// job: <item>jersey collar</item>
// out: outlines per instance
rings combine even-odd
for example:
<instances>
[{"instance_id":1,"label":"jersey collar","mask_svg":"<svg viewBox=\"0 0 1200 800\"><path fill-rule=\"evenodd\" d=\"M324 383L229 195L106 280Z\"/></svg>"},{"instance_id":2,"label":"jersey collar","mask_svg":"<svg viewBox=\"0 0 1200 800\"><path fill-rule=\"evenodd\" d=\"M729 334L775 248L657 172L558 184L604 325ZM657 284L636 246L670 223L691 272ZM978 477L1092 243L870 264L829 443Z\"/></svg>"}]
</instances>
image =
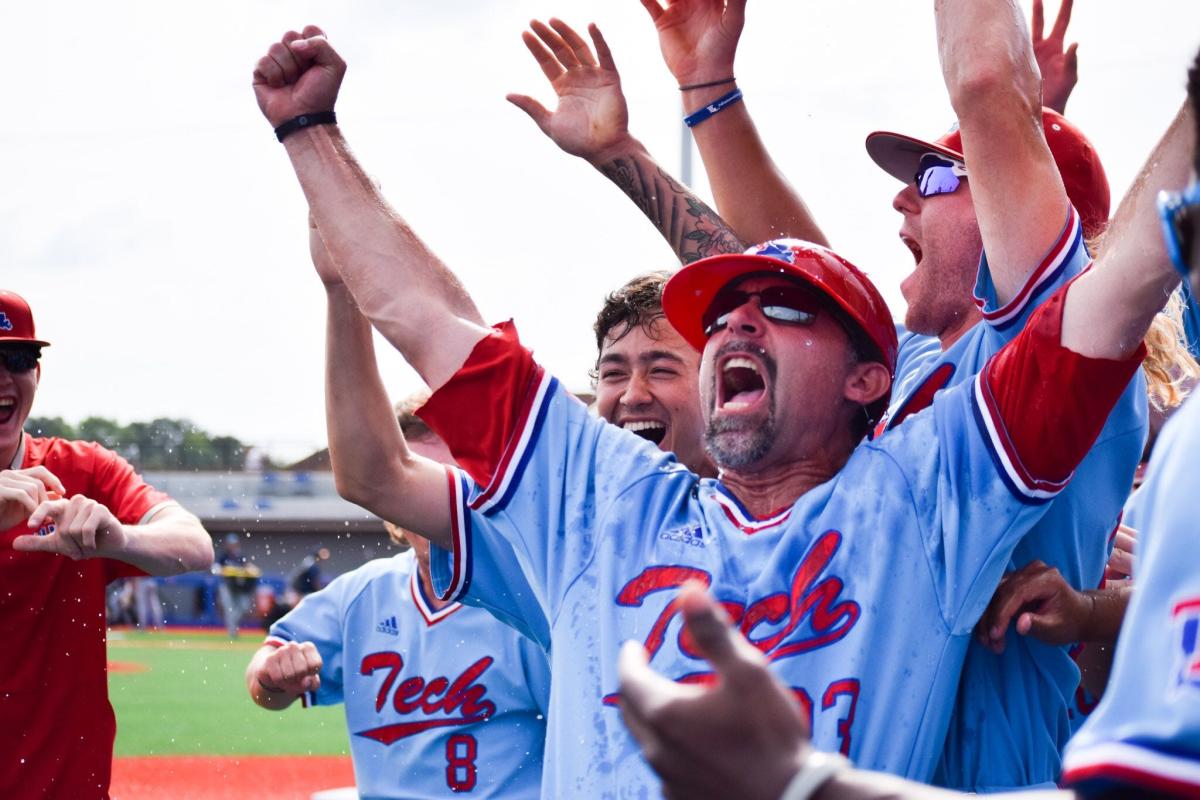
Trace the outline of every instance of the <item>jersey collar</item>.
<instances>
[{"instance_id":1,"label":"jersey collar","mask_svg":"<svg viewBox=\"0 0 1200 800\"><path fill-rule=\"evenodd\" d=\"M410 587L414 603L428 627L438 623L462 608L461 603L455 602L437 611L433 610L425 595L424 589L420 580L418 565L411 574Z\"/></svg>"}]
</instances>

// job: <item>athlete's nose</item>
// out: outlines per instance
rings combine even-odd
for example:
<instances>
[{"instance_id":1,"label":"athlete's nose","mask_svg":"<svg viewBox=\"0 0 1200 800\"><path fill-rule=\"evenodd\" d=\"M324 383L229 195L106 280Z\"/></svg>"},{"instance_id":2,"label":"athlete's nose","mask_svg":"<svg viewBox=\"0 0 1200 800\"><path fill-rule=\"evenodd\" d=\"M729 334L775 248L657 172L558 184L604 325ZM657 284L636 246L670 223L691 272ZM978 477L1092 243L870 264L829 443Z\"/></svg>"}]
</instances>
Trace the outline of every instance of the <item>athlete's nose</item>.
<instances>
[{"instance_id":1,"label":"athlete's nose","mask_svg":"<svg viewBox=\"0 0 1200 800\"><path fill-rule=\"evenodd\" d=\"M751 296L747 302L730 312L727 324L729 330L740 335L749 336L757 336L761 334L765 327L766 320L761 309L761 299L757 296Z\"/></svg>"},{"instance_id":2,"label":"athlete's nose","mask_svg":"<svg viewBox=\"0 0 1200 800\"><path fill-rule=\"evenodd\" d=\"M895 210L902 214L920 214L920 209L919 196L917 193L915 184L908 184L894 196L892 205Z\"/></svg>"},{"instance_id":3,"label":"athlete's nose","mask_svg":"<svg viewBox=\"0 0 1200 800\"><path fill-rule=\"evenodd\" d=\"M646 376L634 370L620 398L620 404L629 407L634 407L649 404L653 399L649 391Z\"/></svg>"}]
</instances>

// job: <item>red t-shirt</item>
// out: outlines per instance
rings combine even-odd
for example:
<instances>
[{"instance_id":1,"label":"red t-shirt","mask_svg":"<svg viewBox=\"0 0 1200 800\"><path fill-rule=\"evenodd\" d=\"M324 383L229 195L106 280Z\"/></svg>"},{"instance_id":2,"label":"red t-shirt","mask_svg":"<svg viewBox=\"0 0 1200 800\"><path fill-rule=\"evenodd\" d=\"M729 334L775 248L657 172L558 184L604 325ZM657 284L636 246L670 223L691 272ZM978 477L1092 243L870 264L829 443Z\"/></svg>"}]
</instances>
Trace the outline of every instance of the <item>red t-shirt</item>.
<instances>
[{"instance_id":1,"label":"red t-shirt","mask_svg":"<svg viewBox=\"0 0 1200 800\"><path fill-rule=\"evenodd\" d=\"M116 719L107 696L105 586L115 578L144 574L130 564L102 558L73 561L61 555L13 551L12 539L29 531L23 523L0 534L0 640L7 656L0 659L0 797L10 799L60 797L84 800L108 797ZM20 469L43 465L61 480L69 497L80 493L105 505L123 524L140 524L171 498L147 485L125 460L95 443L24 437Z\"/></svg>"}]
</instances>

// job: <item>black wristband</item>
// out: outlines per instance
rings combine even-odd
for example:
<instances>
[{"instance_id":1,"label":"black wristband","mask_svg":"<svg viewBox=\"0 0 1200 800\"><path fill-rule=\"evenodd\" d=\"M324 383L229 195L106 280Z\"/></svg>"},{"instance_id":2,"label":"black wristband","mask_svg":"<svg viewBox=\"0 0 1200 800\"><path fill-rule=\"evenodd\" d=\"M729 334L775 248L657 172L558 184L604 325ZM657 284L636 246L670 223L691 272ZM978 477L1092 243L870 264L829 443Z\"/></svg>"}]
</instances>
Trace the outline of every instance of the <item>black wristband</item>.
<instances>
[{"instance_id":1,"label":"black wristband","mask_svg":"<svg viewBox=\"0 0 1200 800\"><path fill-rule=\"evenodd\" d=\"M324 111L311 113L298 116L286 121L274 129L279 142L283 142L286 137L299 130L316 125L337 123L335 111Z\"/></svg>"},{"instance_id":2,"label":"black wristband","mask_svg":"<svg viewBox=\"0 0 1200 800\"><path fill-rule=\"evenodd\" d=\"M685 91L712 87L725 84L736 82L736 79L733 75L728 78L701 83L683 85L679 86L679 91Z\"/></svg>"}]
</instances>

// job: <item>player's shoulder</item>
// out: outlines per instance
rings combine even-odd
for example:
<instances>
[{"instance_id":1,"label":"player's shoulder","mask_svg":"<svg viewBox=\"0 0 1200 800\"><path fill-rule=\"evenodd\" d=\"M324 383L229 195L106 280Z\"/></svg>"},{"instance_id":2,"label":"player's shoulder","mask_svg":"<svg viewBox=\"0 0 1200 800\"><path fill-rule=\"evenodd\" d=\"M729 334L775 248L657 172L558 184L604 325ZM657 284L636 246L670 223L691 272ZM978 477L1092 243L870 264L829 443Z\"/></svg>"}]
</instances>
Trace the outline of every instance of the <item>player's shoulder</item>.
<instances>
[{"instance_id":1,"label":"player's shoulder","mask_svg":"<svg viewBox=\"0 0 1200 800\"><path fill-rule=\"evenodd\" d=\"M64 439L59 437L45 437L25 436L23 440L25 451L24 463L31 465L45 465L53 471L53 465L66 465L80 467L86 467L101 461L111 461L121 458L118 454L98 443L90 441Z\"/></svg>"},{"instance_id":2,"label":"player's shoulder","mask_svg":"<svg viewBox=\"0 0 1200 800\"><path fill-rule=\"evenodd\" d=\"M1200 446L1200 402L1193 397L1186 402L1165 424L1159 438L1155 451L1161 451L1162 472L1168 473L1177 468L1182 468L1194 461ZM1193 473L1195 470L1180 470Z\"/></svg>"},{"instance_id":3,"label":"player's shoulder","mask_svg":"<svg viewBox=\"0 0 1200 800\"><path fill-rule=\"evenodd\" d=\"M1191 397L1166 423L1157 441L1144 484L1134 496L1138 503L1143 524L1147 526L1165 526L1178 522L1186 529L1192 529L1194 516L1191 504L1180 499L1200 493L1200 475L1195 468L1197 454L1200 450L1200 402Z\"/></svg>"}]
</instances>

